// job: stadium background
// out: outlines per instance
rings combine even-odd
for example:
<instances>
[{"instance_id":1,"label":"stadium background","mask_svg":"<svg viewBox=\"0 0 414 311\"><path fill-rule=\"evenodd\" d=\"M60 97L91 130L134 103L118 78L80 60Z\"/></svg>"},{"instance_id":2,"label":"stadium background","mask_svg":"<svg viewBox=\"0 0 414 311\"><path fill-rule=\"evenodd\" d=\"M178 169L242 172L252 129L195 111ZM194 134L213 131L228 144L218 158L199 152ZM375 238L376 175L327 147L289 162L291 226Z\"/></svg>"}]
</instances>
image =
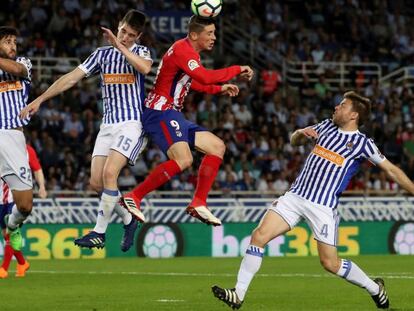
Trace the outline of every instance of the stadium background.
<instances>
[{"instance_id":1,"label":"stadium background","mask_svg":"<svg viewBox=\"0 0 414 311\"><path fill-rule=\"evenodd\" d=\"M361 129L372 137L386 156L404 170L410 178L414 178L414 96L412 87L414 46L414 4L410 1L292 1L226 0L217 23L217 40L214 53L201 55L207 67L216 68L232 64L247 64L255 68L256 77L250 84L235 80L242 92L234 100L191 93L185 104L185 116L211 129L225 141L227 148L225 160L217 179L209 203L213 210L226 224L221 228L212 228L192 222L182 211L196 184L196 172L199 162L145 201L145 212L152 222L140 231L137 245L126 254L121 254L118 243L123 230L116 216L108 231L108 244L105 250L81 250L73 245L73 239L90 229L95 221L98 200L88 186L92 148L101 120L100 90L97 79L90 79L45 104L26 130L27 138L37 151L44 169L50 198L35 201L35 209L23 231L26 241L24 250L30 260L35 259L27 280L28 287L43 284L61 286L79 297L79 304L69 303L67 309L114 309L114 303L126 310L138 305L123 293L140 282L166 284L155 291L147 285L141 285L144 293L154 292L141 298L148 310L163 310L162 289L168 293L168 308L211 310L212 301L204 296L213 281L233 282L239 260L210 258L242 256L250 233L271 201L286 190L297 174L310 147L292 148L288 136L295 130L329 117L345 90L353 89L373 99L374 107L368 126ZM81 62L97 47L104 44L99 27L105 25L116 31L116 23L129 8L144 10L150 17L142 43L150 46L155 63L146 83L150 87L160 57L173 40L184 37L190 12L188 0L127 1L57 0L17 1L9 0L2 5L0 24L16 26L22 32L17 54L28 56L34 64L31 98L35 98L60 76ZM366 163L351 182L340 208L343 220L340 236L340 255L365 255L358 258L369 272L396 280L391 284L390 296L398 297L401 308L412 307L412 256L370 256L393 253L414 254L414 211L411 200L401 195L400 189L373 166ZM257 285L252 285L252 292L261 299L252 300L249 310L270 310L275 302L261 295L261 290L273 288L288 297L298 288L313 284L314 278L323 278L323 287L351 295L356 294L336 280L325 279L315 260L305 258L294 260L291 256L316 255L313 238L306 226L302 225L283 238L272 241L266 255L289 257L268 259ZM135 166L124 169L119 180L121 190L127 190L145 177L148 172L166 157L151 143ZM113 288L103 286L115 280L122 283L114 293L125 300L108 299L91 303L84 294L84 285L90 282L112 294ZM307 303L316 303L311 292L296 304L282 299L283 310L309 310ZM59 299L40 294L33 302L33 308L61 308ZM188 286L187 290L201 289L195 296L195 304L187 305L189 298L171 290L176 282ZM4 301L10 310L25 303L12 294ZM153 257L190 256L163 261L136 259L136 255ZM365 299L356 298L346 310L365 309ZM7 283L10 292L22 292L22 286L17 283ZM320 310L331 310L329 299L320 306ZM216 266L216 270L195 267L204 265ZM107 258L91 263L83 259ZM75 260L51 262L51 258ZM69 297L67 293L56 292L56 296ZM281 276L284 284L274 285ZM92 295L102 295L95 288ZM195 282L187 282L189 275Z\"/></svg>"}]
</instances>

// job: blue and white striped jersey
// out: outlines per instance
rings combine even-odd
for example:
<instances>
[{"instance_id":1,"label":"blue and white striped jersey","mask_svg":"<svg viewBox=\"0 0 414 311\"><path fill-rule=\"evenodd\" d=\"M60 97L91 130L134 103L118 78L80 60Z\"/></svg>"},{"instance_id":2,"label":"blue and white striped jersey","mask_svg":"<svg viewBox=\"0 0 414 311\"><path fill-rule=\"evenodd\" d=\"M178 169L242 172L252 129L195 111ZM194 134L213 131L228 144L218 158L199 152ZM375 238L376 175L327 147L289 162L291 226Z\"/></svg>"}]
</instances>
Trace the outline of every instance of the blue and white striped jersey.
<instances>
[{"instance_id":1,"label":"blue and white striped jersey","mask_svg":"<svg viewBox=\"0 0 414 311\"><path fill-rule=\"evenodd\" d=\"M144 94L144 75L138 72L133 66L129 64L125 56L117 49L111 46L99 48L88 57L79 67L82 70L89 76L100 72L103 107L104 114L103 119L103 124L111 124L134 120L141 121L141 115L143 111ZM152 61L149 49L143 46L135 44L129 50L147 60Z\"/></svg>"},{"instance_id":2,"label":"blue and white striped jersey","mask_svg":"<svg viewBox=\"0 0 414 311\"><path fill-rule=\"evenodd\" d=\"M29 121L29 117L23 120L19 118L19 113L27 104L31 83L31 72L32 66L31 61L27 58L21 57L17 57L16 62L23 64L27 70L27 77L20 77L14 76L0 69L0 129L12 129L26 125Z\"/></svg>"},{"instance_id":3,"label":"blue and white striped jersey","mask_svg":"<svg viewBox=\"0 0 414 311\"><path fill-rule=\"evenodd\" d=\"M339 197L346 188L351 178L357 171L361 163L367 159L376 165L385 160L385 158L381 153L373 141L364 134L358 131L350 132L345 132L340 129L329 119L313 126L318 134L318 138L312 151L308 156L302 169L289 191L294 193L312 202L333 208L337 206Z\"/></svg>"}]
</instances>

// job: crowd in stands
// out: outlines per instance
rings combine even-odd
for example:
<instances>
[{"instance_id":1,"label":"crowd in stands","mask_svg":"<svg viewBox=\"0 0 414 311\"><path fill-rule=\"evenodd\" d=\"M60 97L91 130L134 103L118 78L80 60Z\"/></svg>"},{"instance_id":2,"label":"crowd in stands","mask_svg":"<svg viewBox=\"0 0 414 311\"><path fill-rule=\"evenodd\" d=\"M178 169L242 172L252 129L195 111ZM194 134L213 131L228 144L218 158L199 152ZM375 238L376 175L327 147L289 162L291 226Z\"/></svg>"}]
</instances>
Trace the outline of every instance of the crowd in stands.
<instances>
[{"instance_id":1,"label":"crowd in stands","mask_svg":"<svg viewBox=\"0 0 414 311\"><path fill-rule=\"evenodd\" d=\"M267 69L256 73L256 79L249 85L237 80L241 93L234 99L193 93L186 98L185 113L187 118L210 129L225 141L227 149L223 165L216 179L214 189L229 192L236 190L286 191L295 178L312 146L292 147L289 143L290 134L296 129L308 126L331 116L333 109L346 89L332 89L322 73L317 83L310 83L305 75L302 83L293 89L283 83L279 65L281 60L322 62L328 61L379 62L387 71L411 63L414 59L414 37L411 30L414 26L413 5L408 1L367 1L346 0L326 1L226 0L223 16L237 20L237 24L259 40L271 47L267 61L269 65ZM77 57L82 60L102 44L100 26L104 25L116 29L116 23L128 9L189 10L189 1L135 0L127 1L97 0L35 0L8 0L2 6L0 24L16 26L20 31L19 54L31 57ZM45 103L31 122L26 132L29 141L38 152L46 177L48 190L88 190L92 149L101 122L102 110L100 90L96 82L84 83ZM378 80L373 79L366 88L353 81L348 87L371 98L374 104L370 123L360 130L369 134L388 158L402 167L409 177L414 178L414 97L412 89L403 85L380 86ZM126 190L142 180L153 167L166 160L166 156L151 142L136 164L123 170L119 179L120 190ZM381 172L367 162L363 170L352 179L349 189L396 190L396 185L388 180ZM163 190L193 190L197 181L198 156L192 168L164 186ZM31 99L37 96L63 73L58 73L47 81L39 81L34 71ZM144 41L151 45L155 53L159 52L154 35L148 27Z\"/></svg>"}]
</instances>

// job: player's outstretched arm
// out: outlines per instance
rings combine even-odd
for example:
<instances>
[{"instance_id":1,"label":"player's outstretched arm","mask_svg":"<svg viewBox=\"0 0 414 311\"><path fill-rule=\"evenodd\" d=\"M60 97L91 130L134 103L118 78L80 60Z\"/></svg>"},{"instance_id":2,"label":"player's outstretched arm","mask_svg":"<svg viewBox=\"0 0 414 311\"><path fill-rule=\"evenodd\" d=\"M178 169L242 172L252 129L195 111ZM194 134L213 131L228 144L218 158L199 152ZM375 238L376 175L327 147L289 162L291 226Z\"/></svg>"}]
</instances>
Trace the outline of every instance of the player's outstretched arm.
<instances>
[{"instance_id":1,"label":"player's outstretched arm","mask_svg":"<svg viewBox=\"0 0 414 311\"><path fill-rule=\"evenodd\" d=\"M143 58L137 55L132 52L125 46L120 42L110 29L103 27L101 27L103 34L105 38L111 45L119 50L126 58L129 64L133 66L137 71L145 75L149 73L151 69L152 65L152 61Z\"/></svg>"},{"instance_id":2,"label":"player's outstretched arm","mask_svg":"<svg viewBox=\"0 0 414 311\"><path fill-rule=\"evenodd\" d=\"M196 80L193 80L191 84L191 89L198 92L212 94L218 94L220 95L233 97L238 95L239 91L239 89L237 85L231 84L215 85L217 84L205 85L200 83Z\"/></svg>"},{"instance_id":3,"label":"player's outstretched arm","mask_svg":"<svg viewBox=\"0 0 414 311\"><path fill-rule=\"evenodd\" d=\"M414 184L402 170L387 159L377 165L386 173L387 176L411 194L414 195Z\"/></svg>"},{"instance_id":4,"label":"player's outstretched arm","mask_svg":"<svg viewBox=\"0 0 414 311\"><path fill-rule=\"evenodd\" d=\"M290 142L292 146L300 146L305 144L310 141L315 140L318 138L318 134L315 129L311 127L306 127L308 128L300 129L296 130L291 136Z\"/></svg>"},{"instance_id":5,"label":"player's outstretched arm","mask_svg":"<svg viewBox=\"0 0 414 311\"><path fill-rule=\"evenodd\" d=\"M0 58L0 69L12 75L24 78L27 78L28 74L26 67L22 64L13 60L4 58Z\"/></svg>"},{"instance_id":6,"label":"player's outstretched arm","mask_svg":"<svg viewBox=\"0 0 414 311\"><path fill-rule=\"evenodd\" d=\"M70 72L64 75L57 80L42 94L34 100L27 106L21 110L20 114L20 118L24 119L25 118L36 113L39 109L41 104L46 101L67 90L74 86L80 80L85 77L86 73L77 67Z\"/></svg>"},{"instance_id":7,"label":"player's outstretched arm","mask_svg":"<svg viewBox=\"0 0 414 311\"><path fill-rule=\"evenodd\" d=\"M202 84L207 85L227 82L228 81L239 75L244 79L248 81L252 79L253 75L253 70L248 66L232 66L221 69L207 69L201 65L201 63L193 59L192 59L187 62L181 62L180 68L188 74L192 79L197 81Z\"/></svg>"}]
</instances>

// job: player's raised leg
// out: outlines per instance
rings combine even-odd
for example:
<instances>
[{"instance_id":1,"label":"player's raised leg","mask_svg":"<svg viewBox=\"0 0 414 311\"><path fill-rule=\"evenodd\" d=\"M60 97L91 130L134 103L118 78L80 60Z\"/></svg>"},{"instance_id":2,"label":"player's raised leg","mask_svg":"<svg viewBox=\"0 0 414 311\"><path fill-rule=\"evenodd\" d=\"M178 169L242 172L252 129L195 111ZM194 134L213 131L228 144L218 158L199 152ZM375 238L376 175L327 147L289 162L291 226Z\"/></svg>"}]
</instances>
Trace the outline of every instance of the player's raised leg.
<instances>
[{"instance_id":1,"label":"player's raised leg","mask_svg":"<svg viewBox=\"0 0 414 311\"><path fill-rule=\"evenodd\" d=\"M329 272L339 276L351 283L367 290L367 291L371 296L378 308L385 309L389 307L389 300L385 289L383 279L377 279L373 280L367 276L365 272L361 269L355 263L350 260L338 258L338 256L336 247L319 241L317 243L320 260L323 267Z\"/></svg>"},{"instance_id":2,"label":"player's raised leg","mask_svg":"<svg viewBox=\"0 0 414 311\"><path fill-rule=\"evenodd\" d=\"M216 285L211 288L215 297L224 302L233 309L239 309L243 302L249 286L253 278L260 268L264 253L264 248L268 242L290 230L290 226L288 224L279 214L272 210L270 210L265 214L258 227L253 232L250 244L247 249L239 270L235 287L230 289L226 288L222 288Z\"/></svg>"},{"instance_id":3,"label":"player's raised leg","mask_svg":"<svg viewBox=\"0 0 414 311\"><path fill-rule=\"evenodd\" d=\"M144 181L127 194L121 199L123 204L132 215L139 220L141 211L140 210L140 203L144 196L160 187L167 182L173 177L191 165L193 160L190 148L186 142L180 141L171 145L168 150L167 154L170 160L164 162L160 164L146 177Z\"/></svg>"},{"instance_id":4,"label":"player's raised leg","mask_svg":"<svg viewBox=\"0 0 414 311\"><path fill-rule=\"evenodd\" d=\"M207 131L199 131L195 133L195 147L200 151L206 154L201 163L198 172L197 186L192 201L187 208L187 213L205 223L215 225L213 226L221 225L221 221L211 213L207 207L207 197L217 175L220 166L222 162L226 147L223 141L215 135Z\"/></svg>"}]
</instances>

